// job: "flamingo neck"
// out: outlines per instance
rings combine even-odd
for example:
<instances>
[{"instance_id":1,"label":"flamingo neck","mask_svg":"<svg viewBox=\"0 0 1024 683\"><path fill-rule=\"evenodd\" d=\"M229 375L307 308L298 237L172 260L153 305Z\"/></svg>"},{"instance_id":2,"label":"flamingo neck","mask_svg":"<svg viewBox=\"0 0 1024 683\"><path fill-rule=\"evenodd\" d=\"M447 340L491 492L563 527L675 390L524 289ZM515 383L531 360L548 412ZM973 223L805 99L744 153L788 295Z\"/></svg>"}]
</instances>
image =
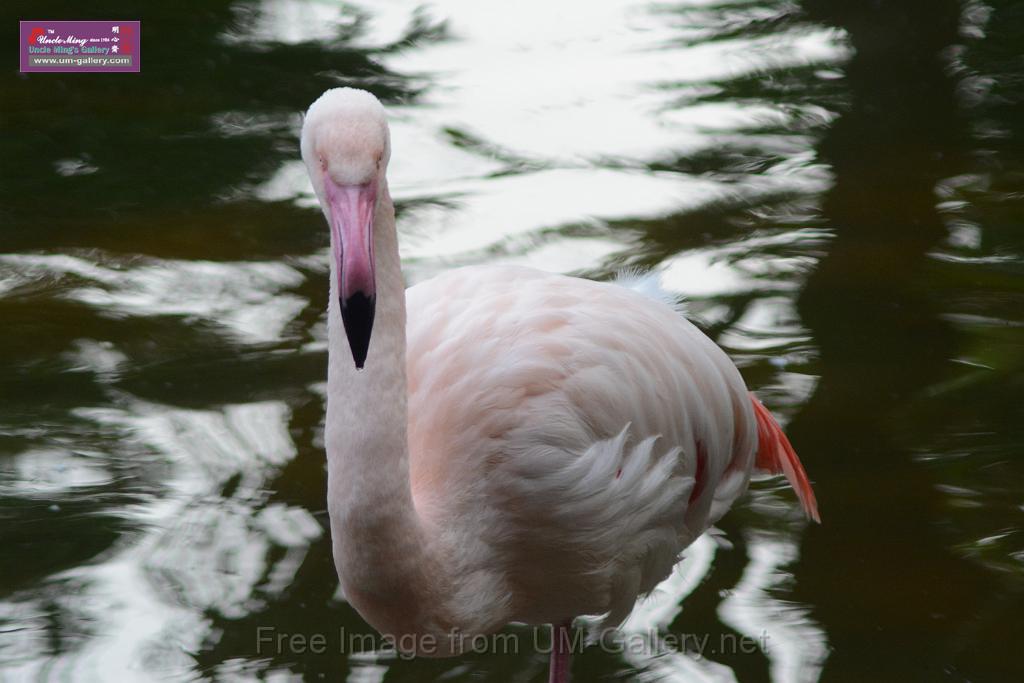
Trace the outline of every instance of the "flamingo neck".
<instances>
[{"instance_id":1,"label":"flamingo neck","mask_svg":"<svg viewBox=\"0 0 1024 683\"><path fill-rule=\"evenodd\" d=\"M374 223L374 249L376 268L376 314L365 370L356 370L343 328L336 290L338 279L332 271L328 321L329 353L327 414L325 436L328 465L328 504L335 562L346 598L378 631L395 634L422 631L416 606L430 603L424 596L430 589L425 534L412 499L407 441L406 322L404 281L401 273L393 206L386 183L382 182Z\"/></svg>"}]
</instances>

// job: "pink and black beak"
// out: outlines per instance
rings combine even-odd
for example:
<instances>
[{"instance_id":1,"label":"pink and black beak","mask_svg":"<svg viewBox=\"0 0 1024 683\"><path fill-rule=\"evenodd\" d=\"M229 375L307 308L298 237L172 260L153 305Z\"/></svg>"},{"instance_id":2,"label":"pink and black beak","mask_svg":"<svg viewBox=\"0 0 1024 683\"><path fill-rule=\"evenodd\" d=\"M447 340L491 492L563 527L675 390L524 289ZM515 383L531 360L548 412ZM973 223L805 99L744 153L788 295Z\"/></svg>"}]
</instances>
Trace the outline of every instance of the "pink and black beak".
<instances>
[{"instance_id":1,"label":"pink and black beak","mask_svg":"<svg viewBox=\"0 0 1024 683\"><path fill-rule=\"evenodd\" d=\"M332 255L335 260L339 302L343 324L356 367L362 370L368 353L375 312L375 267L373 247L373 223L377 194L377 183L373 182L357 185L337 185L327 176L325 180L325 193L329 210L329 220L332 237Z\"/></svg>"}]
</instances>

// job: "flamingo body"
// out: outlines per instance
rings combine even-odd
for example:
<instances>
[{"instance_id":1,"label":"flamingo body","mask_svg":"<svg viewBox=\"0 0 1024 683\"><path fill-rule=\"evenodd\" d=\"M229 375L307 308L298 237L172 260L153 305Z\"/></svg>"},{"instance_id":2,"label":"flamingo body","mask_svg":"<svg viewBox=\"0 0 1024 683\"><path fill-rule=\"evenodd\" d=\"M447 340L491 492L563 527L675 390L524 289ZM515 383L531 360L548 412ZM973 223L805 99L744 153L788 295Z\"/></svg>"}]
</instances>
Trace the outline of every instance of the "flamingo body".
<instances>
[{"instance_id":1,"label":"flamingo body","mask_svg":"<svg viewBox=\"0 0 1024 683\"><path fill-rule=\"evenodd\" d=\"M473 578L455 601L477 614L476 602L486 605L495 622L559 623L582 614L606 614L612 626L627 616L636 599L668 575L682 550L714 522L747 487L758 441L752 406L739 372L720 349L669 306L627 288L518 267L460 268L409 289L407 296L409 439L412 495L423 518L450 536L452 558L462 575Z\"/></svg>"}]
</instances>

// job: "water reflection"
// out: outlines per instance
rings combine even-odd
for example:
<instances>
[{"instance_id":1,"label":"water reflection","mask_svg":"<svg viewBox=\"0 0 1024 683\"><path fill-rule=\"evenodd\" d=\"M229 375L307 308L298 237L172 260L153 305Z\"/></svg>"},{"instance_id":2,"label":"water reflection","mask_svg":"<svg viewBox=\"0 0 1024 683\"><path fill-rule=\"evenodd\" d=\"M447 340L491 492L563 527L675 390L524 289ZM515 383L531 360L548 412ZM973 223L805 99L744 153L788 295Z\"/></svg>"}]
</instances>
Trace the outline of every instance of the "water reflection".
<instances>
[{"instance_id":1,"label":"water reflection","mask_svg":"<svg viewBox=\"0 0 1024 683\"><path fill-rule=\"evenodd\" d=\"M381 680L540 680L547 660L532 650L437 661L397 659L379 651L326 655L256 645L261 626L283 633L374 634L338 596L326 525L322 444L326 235L295 149L300 111L324 88L343 83L368 87L390 104L396 153L391 171L410 282L459 264L502 261L607 279L628 266L648 267L740 365L749 383L783 416L819 490L826 526L806 530L785 486L765 480L632 616L622 633L648 644L641 653L588 651L576 663L577 677L726 681L965 677L1007 679L1015 612L1023 594L1020 482L1020 318L1021 126L1016 41L1024 27L1010 3L771 1L480 4L453 0L427 4L223 1L140 7L148 42L145 72L133 81L74 75L0 79L5 115L0 151L13 162L0 185L5 254L0 254L0 315L14 333L0 336L5 386L0 398L0 668L13 679L102 679L112 669L155 680L171 677ZM768 636L754 654L722 650L702 656L677 644L693 634L723 642Z\"/></svg>"},{"instance_id":2,"label":"water reflection","mask_svg":"<svg viewBox=\"0 0 1024 683\"><path fill-rule=\"evenodd\" d=\"M905 425L905 412L962 371L949 362L962 354L964 336L943 312L950 310L945 291L935 289L934 263L927 256L947 238L951 216L941 214L935 188L973 169L967 123L958 95L958 75L949 68L950 47L959 42L960 3L912 3L898 10L878 11L870 23L836 3L807 3L814 15L846 27L856 52L846 69L852 103L822 141L821 150L837 177L821 208L835 235L800 295L800 312L820 348L820 385L791 427L798 442L829 453L837 464L818 477L837 509L830 518L831 533L812 536L805 547L807 562L826 562L845 569L842 593L815 576L803 582L803 590L826 622L846 613L850 628L834 639L829 668L868 675L877 668L861 654L869 642L874 657L884 657L895 677L916 677L936 642L956 643L960 629L992 591L991 578L976 566L950 561L947 541L936 537L932 520L944 516L941 492L910 456L935 438ZM944 659L924 666L926 671L965 677L967 661L980 672L1002 664L965 656L963 643ZM954 225L952 245L978 248ZM861 620L850 620L850 604L859 604ZM901 635L876 642L891 627ZM894 599L915 609L898 609Z\"/></svg>"}]
</instances>

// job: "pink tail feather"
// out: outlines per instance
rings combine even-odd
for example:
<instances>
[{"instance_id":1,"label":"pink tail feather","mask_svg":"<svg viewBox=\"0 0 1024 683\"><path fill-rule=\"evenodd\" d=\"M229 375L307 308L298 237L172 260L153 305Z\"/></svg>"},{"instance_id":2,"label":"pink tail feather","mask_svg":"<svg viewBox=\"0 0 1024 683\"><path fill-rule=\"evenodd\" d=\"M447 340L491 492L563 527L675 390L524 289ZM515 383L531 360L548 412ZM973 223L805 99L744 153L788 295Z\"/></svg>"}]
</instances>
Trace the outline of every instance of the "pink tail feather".
<instances>
[{"instance_id":1,"label":"pink tail feather","mask_svg":"<svg viewBox=\"0 0 1024 683\"><path fill-rule=\"evenodd\" d=\"M788 439L770 412L752 393L751 396L757 423L758 447L755 466L759 469L772 473L784 473L788 481L796 493L808 517L819 523L820 519L815 496L807 475L798 457Z\"/></svg>"}]
</instances>

